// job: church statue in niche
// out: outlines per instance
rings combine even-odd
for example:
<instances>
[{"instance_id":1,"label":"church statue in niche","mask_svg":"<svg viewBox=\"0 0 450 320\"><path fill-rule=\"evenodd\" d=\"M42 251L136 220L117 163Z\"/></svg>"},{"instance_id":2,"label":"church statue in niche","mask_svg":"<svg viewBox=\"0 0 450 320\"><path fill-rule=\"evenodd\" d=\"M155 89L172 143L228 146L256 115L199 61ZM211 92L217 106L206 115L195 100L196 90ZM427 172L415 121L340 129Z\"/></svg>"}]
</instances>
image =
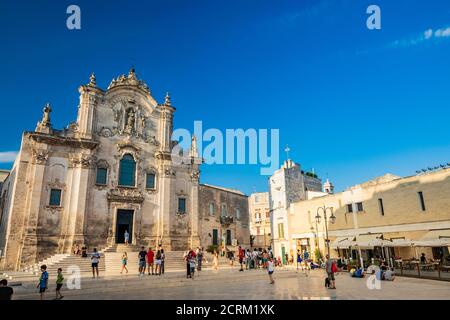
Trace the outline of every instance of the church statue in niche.
<instances>
[{"instance_id":1,"label":"church statue in niche","mask_svg":"<svg viewBox=\"0 0 450 320\"><path fill-rule=\"evenodd\" d=\"M127 117L126 124L124 132L128 134L132 134L135 130L135 112L133 109L129 109L127 113Z\"/></svg>"}]
</instances>

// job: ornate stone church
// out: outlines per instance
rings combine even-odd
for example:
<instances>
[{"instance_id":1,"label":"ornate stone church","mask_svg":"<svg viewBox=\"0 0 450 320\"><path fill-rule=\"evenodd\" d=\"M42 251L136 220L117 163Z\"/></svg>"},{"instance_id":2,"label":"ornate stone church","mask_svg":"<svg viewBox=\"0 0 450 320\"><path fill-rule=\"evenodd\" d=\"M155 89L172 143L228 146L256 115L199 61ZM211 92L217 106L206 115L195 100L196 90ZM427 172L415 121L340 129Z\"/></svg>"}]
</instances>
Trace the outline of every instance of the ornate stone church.
<instances>
[{"instance_id":1,"label":"ornate stone church","mask_svg":"<svg viewBox=\"0 0 450 320\"><path fill-rule=\"evenodd\" d=\"M207 237L214 233L217 239L217 230L240 243L249 243L247 197L242 194L235 194L240 198L228 204L224 199L227 218L237 212L233 220L222 219L223 212L216 215L218 226L210 225L211 211L210 204L204 204L204 211L199 205L199 168L201 161L198 155L194 136L189 154L182 162L174 161L171 151L175 143L171 139L175 109L168 94L161 105L153 98L147 85L136 77L135 70L131 69L129 73L112 80L106 92L97 86L95 76L91 75L89 83L79 87L80 97L77 120L62 130L53 129L51 121L52 106L45 105L42 118L33 132L24 132L20 151L12 169L4 183L0 195L0 246L3 269L17 269L24 265L36 262L52 254L70 252L76 244L102 249L116 243L123 243L125 231L129 233L130 242L137 245L161 246L168 250L183 250L201 245L206 246L218 241ZM207 212L208 230L202 230L201 212ZM217 189L221 192L234 192L226 189Z\"/></svg>"}]
</instances>

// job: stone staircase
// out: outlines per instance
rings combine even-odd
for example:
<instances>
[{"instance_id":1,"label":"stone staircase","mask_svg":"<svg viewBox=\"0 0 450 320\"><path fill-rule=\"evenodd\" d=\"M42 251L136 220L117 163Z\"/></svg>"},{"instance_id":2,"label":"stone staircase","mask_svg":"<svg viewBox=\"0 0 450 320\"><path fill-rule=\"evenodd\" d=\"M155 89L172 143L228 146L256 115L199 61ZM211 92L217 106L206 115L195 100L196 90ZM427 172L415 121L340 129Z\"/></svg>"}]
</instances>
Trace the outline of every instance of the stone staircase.
<instances>
[{"instance_id":1,"label":"stone staircase","mask_svg":"<svg viewBox=\"0 0 450 320\"><path fill-rule=\"evenodd\" d=\"M58 267L63 269L63 273L67 278L69 268L75 266L80 268L81 277L90 277L92 273L90 254L84 258L78 255L68 254L56 254L40 262L25 268L21 271L5 271L0 274L0 278L5 278L10 280L33 281L39 277L40 273L40 266L45 264L52 282L56 277ZM141 249L141 246L133 245L116 244L99 251L101 257L99 265L99 270L100 276L119 276L122 264L121 261L123 253L127 251L128 261L127 267L128 274L137 275L139 263L138 253ZM165 272L186 271L186 265L183 257L184 251L166 251ZM203 262L202 269L211 269L213 265L213 255L209 253L205 253L205 258L209 263ZM230 264L227 258L219 256L219 268L229 268ZM239 265L236 258L234 265L235 267Z\"/></svg>"},{"instance_id":2,"label":"stone staircase","mask_svg":"<svg viewBox=\"0 0 450 320\"><path fill-rule=\"evenodd\" d=\"M47 271L51 280L56 278L57 270L58 268L62 268L65 275L67 275L70 267L78 267L82 276L92 275L91 258L90 260L91 253L89 253L87 257L81 257L80 255L66 254L56 254L35 264L27 266L21 271L4 271L0 272L0 278L5 278L11 280L22 280L20 281L36 280L40 275L40 265L47 265ZM106 271L105 270L104 251L99 251L101 257L99 265L99 270L100 274Z\"/></svg>"},{"instance_id":3,"label":"stone staircase","mask_svg":"<svg viewBox=\"0 0 450 320\"><path fill-rule=\"evenodd\" d=\"M126 246L122 244L118 244L110 247L104 251L105 257L106 271L105 275L109 276L118 275L120 274L122 264L121 262L123 253L127 252L128 259L127 268L130 274L138 274L139 260L138 254L141 249L141 246L131 245ZM185 270L185 265L183 257L184 252L180 251L166 251L165 254L165 272L180 271Z\"/></svg>"}]
</instances>

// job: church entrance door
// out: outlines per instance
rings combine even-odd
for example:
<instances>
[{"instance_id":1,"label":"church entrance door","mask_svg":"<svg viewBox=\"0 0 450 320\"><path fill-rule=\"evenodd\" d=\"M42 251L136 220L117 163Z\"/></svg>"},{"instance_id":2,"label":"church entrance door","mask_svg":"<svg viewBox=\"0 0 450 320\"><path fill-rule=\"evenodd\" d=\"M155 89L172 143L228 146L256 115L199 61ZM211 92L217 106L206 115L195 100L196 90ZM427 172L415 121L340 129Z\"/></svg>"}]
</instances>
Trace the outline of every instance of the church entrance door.
<instances>
[{"instance_id":1,"label":"church entrance door","mask_svg":"<svg viewBox=\"0 0 450 320\"><path fill-rule=\"evenodd\" d=\"M119 209L117 210L116 235L116 243L125 243L125 232L128 232L129 236L129 243L132 243L133 239L132 240L133 229L132 231L133 225L133 220L134 210L129 210Z\"/></svg>"}]
</instances>

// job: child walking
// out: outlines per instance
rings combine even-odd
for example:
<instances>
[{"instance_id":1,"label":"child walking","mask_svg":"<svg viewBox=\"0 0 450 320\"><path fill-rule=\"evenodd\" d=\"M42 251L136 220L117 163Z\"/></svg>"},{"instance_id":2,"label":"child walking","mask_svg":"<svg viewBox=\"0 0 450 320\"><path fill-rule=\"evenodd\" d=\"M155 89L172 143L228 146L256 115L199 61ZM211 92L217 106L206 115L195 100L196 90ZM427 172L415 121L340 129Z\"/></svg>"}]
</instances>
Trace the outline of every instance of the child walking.
<instances>
[{"instance_id":1,"label":"child walking","mask_svg":"<svg viewBox=\"0 0 450 320\"><path fill-rule=\"evenodd\" d=\"M126 266L127 266L128 257L127 256L127 252L124 252L123 257L122 255L121 263L122 265L120 273L122 274L124 269L128 274L128 270Z\"/></svg>"},{"instance_id":2,"label":"child walking","mask_svg":"<svg viewBox=\"0 0 450 320\"><path fill-rule=\"evenodd\" d=\"M269 260L267 264L268 273L270 281L270 284L274 284L273 276L274 268L274 263L272 258L269 258Z\"/></svg>"},{"instance_id":3,"label":"child walking","mask_svg":"<svg viewBox=\"0 0 450 320\"><path fill-rule=\"evenodd\" d=\"M63 297L60 292L61 289L63 285L63 282L64 278L62 272L62 268L58 268L57 272L56 289L56 296L55 300L62 299Z\"/></svg>"},{"instance_id":4,"label":"child walking","mask_svg":"<svg viewBox=\"0 0 450 320\"><path fill-rule=\"evenodd\" d=\"M194 279L195 267L196 267L195 258L191 256L189 263L190 263L190 275L191 279Z\"/></svg>"},{"instance_id":5,"label":"child walking","mask_svg":"<svg viewBox=\"0 0 450 320\"><path fill-rule=\"evenodd\" d=\"M48 287L48 281L49 275L48 277L48 272L46 271L47 267L46 265L42 265L41 268L41 275L39 279L39 284L38 282L37 288L39 288L40 298L40 300L44 300L44 296L45 292Z\"/></svg>"}]
</instances>

